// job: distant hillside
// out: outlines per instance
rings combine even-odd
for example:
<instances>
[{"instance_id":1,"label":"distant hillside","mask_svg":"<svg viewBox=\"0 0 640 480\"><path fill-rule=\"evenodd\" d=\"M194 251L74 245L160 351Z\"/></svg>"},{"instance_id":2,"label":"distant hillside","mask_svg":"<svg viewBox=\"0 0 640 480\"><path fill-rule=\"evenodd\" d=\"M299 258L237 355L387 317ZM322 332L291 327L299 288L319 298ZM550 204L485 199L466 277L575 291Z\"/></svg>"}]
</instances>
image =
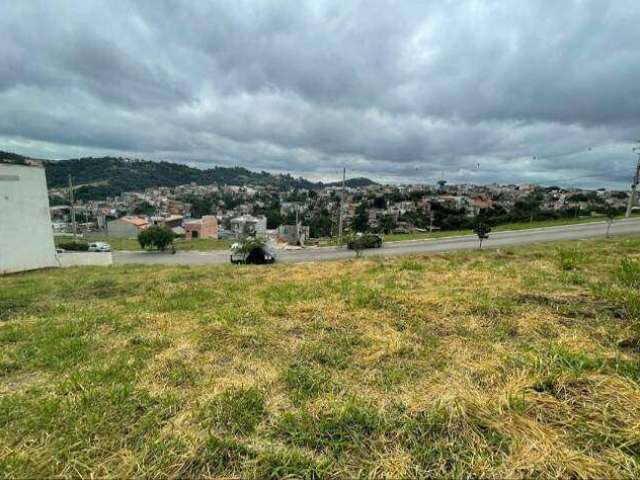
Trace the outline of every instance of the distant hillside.
<instances>
[{"instance_id":1,"label":"distant hillside","mask_svg":"<svg viewBox=\"0 0 640 480\"><path fill-rule=\"evenodd\" d=\"M349 179L345 180L345 185L352 188L365 187L372 185L376 185L376 182L364 177L358 177ZM323 184L324 186L331 187L341 186L343 182L339 181L338 182L334 182Z\"/></svg>"},{"instance_id":2,"label":"distant hillside","mask_svg":"<svg viewBox=\"0 0 640 480\"><path fill-rule=\"evenodd\" d=\"M296 178L288 174L275 175L264 171L255 172L242 167L216 167L209 169L199 169L176 163L135 160L113 157L87 158L60 160L44 160L49 188L58 188L67 186L68 175L72 175L75 184L81 186L76 192L76 197L80 199L102 199L120 194L125 191L140 191L150 187L163 186L171 187L192 182L200 184L213 184L243 185L248 184L278 187L284 189L304 188L308 189L321 188L324 184L311 182L301 177ZM357 186L375 184L371 180L360 178L347 180L347 186ZM0 159L5 158L14 162L26 158L20 155L0 151Z\"/></svg>"}]
</instances>

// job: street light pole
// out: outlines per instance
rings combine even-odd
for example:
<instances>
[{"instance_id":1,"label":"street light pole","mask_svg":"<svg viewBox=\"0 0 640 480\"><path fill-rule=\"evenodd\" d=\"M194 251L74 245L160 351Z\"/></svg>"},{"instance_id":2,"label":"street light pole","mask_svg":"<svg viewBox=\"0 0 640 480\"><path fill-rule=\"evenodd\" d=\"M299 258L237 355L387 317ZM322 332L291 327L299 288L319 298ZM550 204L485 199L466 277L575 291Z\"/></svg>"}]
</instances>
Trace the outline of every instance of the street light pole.
<instances>
[{"instance_id":1,"label":"street light pole","mask_svg":"<svg viewBox=\"0 0 640 480\"><path fill-rule=\"evenodd\" d=\"M75 210L75 203L74 196L72 179L71 175L68 176L69 186L69 196L71 207L71 219L72 223L73 239L75 243L77 236L77 230Z\"/></svg>"},{"instance_id":2,"label":"street light pole","mask_svg":"<svg viewBox=\"0 0 640 480\"><path fill-rule=\"evenodd\" d=\"M343 231L343 216L345 197L346 170L346 168L343 168L343 175L342 188L340 204L339 217L339 242L342 243Z\"/></svg>"},{"instance_id":3,"label":"street light pole","mask_svg":"<svg viewBox=\"0 0 640 480\"><path fill-rule=\"evenodd\" d=\"M640 180L640 145L632 149L633 152L637 152L638 158L630 195L628 202L625 218L629 218L631 215L633 207L634 206L637 193L637 187Z\"/></svg>"}]
</instances>

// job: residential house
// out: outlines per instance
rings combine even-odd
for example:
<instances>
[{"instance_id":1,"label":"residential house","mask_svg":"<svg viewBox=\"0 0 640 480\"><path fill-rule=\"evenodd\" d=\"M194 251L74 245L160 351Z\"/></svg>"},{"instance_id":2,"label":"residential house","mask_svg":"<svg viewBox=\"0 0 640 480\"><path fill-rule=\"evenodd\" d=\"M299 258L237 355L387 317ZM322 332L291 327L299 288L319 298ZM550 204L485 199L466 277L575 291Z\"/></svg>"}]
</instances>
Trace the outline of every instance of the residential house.
<instances>
[{"instance_id":1,"label":"residential house","mask_svg":"<svg viewBox=\"0 0 640 480\"><path fill-rule=\"evenodd\" d=\"M190 220L184 223L185 237L186 239L207 238L218 238L218 225L217 218L211 215L207 215L199 219Z\"/></svg>"},{"instance_id":2,"label":"residential house","mask_svg":"<svg viewBox=\"0 0 640 480\"><path fill-rule=\"evenodd\" d=\"M232 236L237 239L245 238L250 236L261 237L266 237L266 231L267 221L265 216L257 217L249 215L243 215L232 219L230 222Z\"/></svg>"},{"instance_id":3,"label":"residential house","mask_svg":"<svg viewBox=\"0 0 640 480\"><path fill-rule=\"evenodd\" d=\"M296 225L282 225L278 227L278 240L287 242L290 245L299 245L303 246L310 234L310 230L308 226Z\"/></svg>"},{"instance_id":4,"label":"residential house","mask_svg":"<svg viewBox=\"0 0 640 480\"><path fill-rule=\"evenodd\" d=\"M145 218L132 216L126 216L121 218L113 220L107 222L106 227L106 232L109 237L118 238L135 238L143 230L151 226Z\"/></svg>"}]
</instances>

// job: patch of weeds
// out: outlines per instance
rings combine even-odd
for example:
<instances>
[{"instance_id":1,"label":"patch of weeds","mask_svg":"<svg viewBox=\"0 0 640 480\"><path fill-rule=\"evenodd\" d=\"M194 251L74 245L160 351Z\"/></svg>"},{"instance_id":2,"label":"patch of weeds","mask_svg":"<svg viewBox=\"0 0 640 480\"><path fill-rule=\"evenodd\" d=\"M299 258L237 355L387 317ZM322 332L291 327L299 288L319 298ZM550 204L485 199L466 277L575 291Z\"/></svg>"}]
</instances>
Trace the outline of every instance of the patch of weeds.
<instances>
[{"instance_id":1,"label":"patch of weeds","mask_svg":"<svg viewBox=\"0 0 640 480\"><path fill-rule=\"evenodd\" d=\"M547 361L549 366L552 366L567 370L571 370L576 373L595 371L603 368L605 364L604 360L586 352L577 352L571 351L561 346L553 346L550 351Z\"/></svg>"},{"instance_id":2,"label":"patch of weeds","mask_svg":"<svg viewBox=\"0 0 640 480\"><path fill-rule=\"evenodd\" d=\"M232 326L215 324L200 332L198 332L196 340L199 352L211 352L228 351L230 355L237 355L238 350L242 351L244 355L259 356L263 354L269 341L268 336L263 332L258 329L248 329L241 326L230 325Z\"/></svg>"},{"instance_id":3,"label":"patch of weeds","mask_svg":"<svg viewBox=\"0 0 640 480\"><path fill-rule=\"evenodd\" d=\"M474 305L469 309L470 313L487 319L494 320L502 316L514 314L515 309L513 299L507 296L493 296L486 293L479 293L474 299Z\"/></svg>"},{"instance_id":4,"label":"patch of weeds","mask_svg":"<svg viewBox=\"0 0 640 480\"><path fill-rule=\"evenodd\" d=\"M617 311L616 314L620 317L635 320L640 318L640 290L631 288L622 288L612 287L607 284L602 283L591 286L591 289L595 296L604 300L612 304Z\"/></svg>"},{"instance_id":5,"label":"patch of weeds","mask_svg":"<svg viewBox=\"0 0 640 480\"><path fill-rule=\"evenodd\" d=\"M306 285L299 282L284 282L280 283L270 284L268 288L263 291L262 296L267 303L278 305L288 305L297 302L310 300L320 295L320 292L318 292L317 285Z\"/></svg>"},{"instance_id":6,"label":"patch of weeds","mask_svg":"<svg viewBox=\"0 0 640 480\"><path fill-rule=\"evenodd\" d=\"M330 464L325 461L317 461L295 450L283 449L282 450L261 452L256 459L255 466L252 477L255 479L270 479L268 480L284 479L321 480L328 477Z\"/></svg>"},{"instance_id":7,"label":"patch of weeds","mask_svg":"<svg viewBox=\"0 0 640 480\"><path fill-rule=\"evenodd\" d=\"M517 324L513 319L509 318L502 318L495 323L491 329L490 334L491 337L499 341L503 341L507 340L512 339L518 336L518 328Z\"/></svg>"},{"instance_id":8,"label":"patch of weeds","mask_svg":"<svg viewBox=\"0 0 640 480\"><path fill-rule=\"evenodd\" d=\"M343 332L332 332L322 337L318 342L303 345L298 355L301 362L315 362L323 366L330 368L342 369L346 368L354 347L360 345L361 341L357 336Z\"/></svg>"},{"instance_id":9,"label":"patch of weeds","mask_svg":"<svg viewBox=\"0 0 640 480\"><path fill-rule=\"evenodd\" d=\"M98 298L110 298L125 294L130 292L130 287L125 285L119 285L117 281L109 278L103 278L105 279L100 279L89 282L83 289L85 294Z\"/></svg>"},{"instance_id":10,"label":"patch of weeds","mask_svg":"<svg viewBox=\"0 0 640 480\"><path fill-rule=\"evenodd\" d=\"M236 305L229 305L231 306L226 306L220 309L216 312L216 318L222 325L229 326L254 326L260 324L261 319L258 313L254 310L246 308L240 308Z\"/></svg>"},{"instance_id":11,"label":"patch of weeds","mask_svg":"<svg viewBox=\"0 0 640 480\"><path fill-rule=\"evenodd\" d=\"M362 285L354 285L351 294L350 303L357 308L382 308L383 304L383 300L382 299L383 293L380 289L372 288Z\"/></svg>"},{"instance_id":12,"label":"patch of weeds","mask_svg":"<svg viewBox=\"0 0 640 480\"><path fill-rule=\"evenodd\" d=\"M171 346L171 340L163 335L145 336L146 335L134 334L129 340L129 345L139 350L151 352L156 352L167 348Z\"/></svg>"},{"instance_id":13,"label":"patch of weeds","mask_svg":"<svg viewBox=\"0 0 640 480\"><path fill-rule=\"evenodd\" d=\"M415 260L403 260L398 267L398 270L402 271L406 271L419 272L423 271L425 268L424 264Z\"/></svg>"},{"instance_id":14,"label":"patch of weeds","mask_svg":"<svg viewBox=\"0 0 640 480\"><path fill-rule=\"evenodd\" d=\"M560 279L563 283L571 285L580 286L584 286L588 285L589 281L583 274L573 271L562 271L560 275Z\"/></svg>"},{"instance_id":15,"label":"patch of weeds","mask_svg":"<svg viewBox=\"0 0 640 480\"><path fill-rule=\"evenodd\" d=\"M509 409L520 414L524 414L527 410L527 404L525 395L524 391L520 394L515 394L509 393L507 396L507 405Z\"/></svg>"},{"instance_id":16,"label":"patch of weeds","mask_svg":"<svg viewBox=\"0 0 640 480\"><path fill-rule=\"evenodd\" d=\"M320 451L328 451L338 455L344 448L360 446L384 428L384 420L376 408L372 405L356 399L350 399L341 404L335 404L319 412L312 412L304 409L297 412L286 413L280 417L276 427L279 435L289 443L302 447L310 448Z\"/></svg>"},{"instance_id":17,"label":"patch of weeds","mask_svg":"<svg viewBox=\"0 0 640 480\"><path fill-rule=\"evenodd\" d=\"M10 361L0 360L0 377L7 376L15 372L20 370L20 367L18 363Z\"/></svg>"},{"instance_id":18,"label":"patch of weeds","mask_svg":"<svg viewBox=\"0 0 640 480\"><path fill-rule=\"evenodd\" d=\"M4 438L21 439L25 442L41 442L43 438L47 438L48 449L56 454L50 461L63 464L78 458L81 452L83 461L76 464L82 469L77 472L80 476L89 476L94 462L98 461L98 456L121 449L134 448L164 428L169 419L175 415L181 405L172 397L162 397L137 390L130 384L111 384L106 386L94 386L70 395L51 396L49 391L31 391L27 394L17 394L0 398L0 425ZM91 450L86 447L87 441L91 442Z\"/></svg>"},{"instance_id":19,"label":"patch of weeds","mask_svg":"<svg viewBox=\"0 0 640 480\"><path fill-rule=\"evenodd\" d=\"M186 311L193 311L201 309L206 306L215 304L217 300L217 296L215 292L209 289L203 288L190 288L180 290L167 296L162 294L158 296L161 298L155 298L153 302L157 310L161 312Z\"/></svg>"},{"instance_id":20,"label":"patch of weeds","mask_svg":"<svg viewBox=\"0 0 640 480\"><path fill-rule=\"evenodd\" d=\"M640 289L640 259L636 259L628 257L625 257L621 262L615 274L616 280L622 285L629 288Z\"/></svg>"},{"instance_id":21,"label":"patch of weeds","mask_svg":"<svg viewBox=\"0 0 640 480\"><path fill-rule=\"evenodd\" d=\"M16 341L22 341L19 348L12 352L13 360L19 363L24 368L38 368L59 371L63 371L80 363L96 357L100 353L96 343L98 338L88 335L94 325L90 322L79 321L64 323L57 323L53 321L46 321L30 328L24 327ZM4 335L0 335L0 341L5 341Z\"/></svg>"},{"instance_id":22,"label":"patch of weeds","mask_svg":"<svg viewBox=\"0 0 640 480\"><path fill-rule=\"evenodd\" d=\"M154 375L155 379L165 384L177 387L187 387L195 385L197 379L198 373L197 371L180 359L166 359L161 362Z\"/></svg>"},{"instance_id":23,"label":"patch of weeds","mask_svg":"<svg viewBox=\"0 0 640 480\"><path fill-rule=\"evenodd\" d=\"M22 313L26 313L30 305L33 303L27 299L15 298L0 298L0 321L5 321L15 317Z\"/></svg>"},{"instance_id":24,"label":"patch of weeds","mask_svg":"<svg viewBox=\"0 0 640 480\"><path fill-rule=\"evenodd\" d=\"M385 390L389 390L399 385L405 384L409 382L414 381L420 377L422 373L420 369L416 366L405 362L395 362L391 365L386 366L382 369L377 378L379 383Z\"/></svg>"},{"instance_id":25,"label":"patch of weeds","mask_svg":"<svg viewBox=\"0 0 640 480\"><path fill-rule=\"evenodd\" d=\"M559 268L563 271L571 271L575 270L579 268L584 264L586 257L584 252L577 248L568 248L566 249L558 249L556 253L556 258Z\"/></svg>"},{"instance_id":26,"label":"patch of weeds","mask_svg":"<svg viewBox=\"0 0 640 480\"><path fill-rule=\"evenodd\" d=\"M471 416L460 418L453 418L445 408L436 404L432 409L409 414L398 409L394 416L395 431L399 433L399 440L411 453L414 460L424 474L430 475L452 477L464 476L463 465L468 465L472 457L481 455L493 460L497 454L507 455L510 448L510 440L481 419Z\"/></svg>"},{"instance_id":27,"label":"patch of weeds","mask_svg":"<svg viewBox=\"0 0 640 480\"><path fill-rule=\"evenodd\" d=\"M206 475L222 475L236 478L241 476L240 474L245 464L256 456L254 451L242 443L230 438L223 438L215 436L209 436L205 443L196 453L185 468L181 469L180 476L190 477Z\"/></svg>"},{"instance_id":28,"label":"patch of weeds","mask_svg":"<svg viewBox=\"0 0 640 480\"><path fill-rule=\"evenodd\" d=\"M229 388L218 395L204 408L203 415L204 419L217 429L233 434L251 434L261 422L266 415L265 401L263 393L255 388Z\"/></svg>"},{"instance_id":29,"label":"patch of weeds","mask_svg":"<svg viewBox=\"0 0 640 480\"><path fill-rule=\"evenodd\" d=\"M295 403L301 402L335 390L336 387L331 380L329 374L321 369L298 365L293 365L286 369L283 373L281 377L290 392Z\"/></svg>"}]
</instances>

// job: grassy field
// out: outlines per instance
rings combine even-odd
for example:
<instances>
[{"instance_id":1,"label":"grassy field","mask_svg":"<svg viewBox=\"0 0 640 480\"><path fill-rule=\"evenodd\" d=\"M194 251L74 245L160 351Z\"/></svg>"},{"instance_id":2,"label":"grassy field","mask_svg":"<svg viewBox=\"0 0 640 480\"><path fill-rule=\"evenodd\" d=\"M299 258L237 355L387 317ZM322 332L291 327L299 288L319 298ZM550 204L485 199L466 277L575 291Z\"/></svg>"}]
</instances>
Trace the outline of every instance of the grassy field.
<instances>
[{"instance_id":1,"label":"grassy field","mask_svg":"<svg viewBox=\"0 0 640 480\"><path fill-rule=\"evenodd\" d=\"M301 265L196 267L124 266L45 271L0 277L0 477L94 477L399 478L433 476L507 478L639 478L640 470L640 238L625 238L425 257L377 258Z\"/></svg>"},{"instance_id":2,"label":"grassy field","mask_svg":"<svg viewBox=\"0 0 640 480\"><path fill-rule=\"evenodd\" d=\"M181 239L174 240L175 250L182 251L197 251L220 250L228 249L233 241L224 240L199 238L191 240ZM84 240L91 242L101 241L109 243L113 250L123 250L136 251L141 250L140 244L137 240L132 238L128 239L122 239L104 236L91 235ZM57 246L62 242L67 242L72 239L66 235L65 237L55 236L55 242Z\"/></svg>"}]
</instances>

